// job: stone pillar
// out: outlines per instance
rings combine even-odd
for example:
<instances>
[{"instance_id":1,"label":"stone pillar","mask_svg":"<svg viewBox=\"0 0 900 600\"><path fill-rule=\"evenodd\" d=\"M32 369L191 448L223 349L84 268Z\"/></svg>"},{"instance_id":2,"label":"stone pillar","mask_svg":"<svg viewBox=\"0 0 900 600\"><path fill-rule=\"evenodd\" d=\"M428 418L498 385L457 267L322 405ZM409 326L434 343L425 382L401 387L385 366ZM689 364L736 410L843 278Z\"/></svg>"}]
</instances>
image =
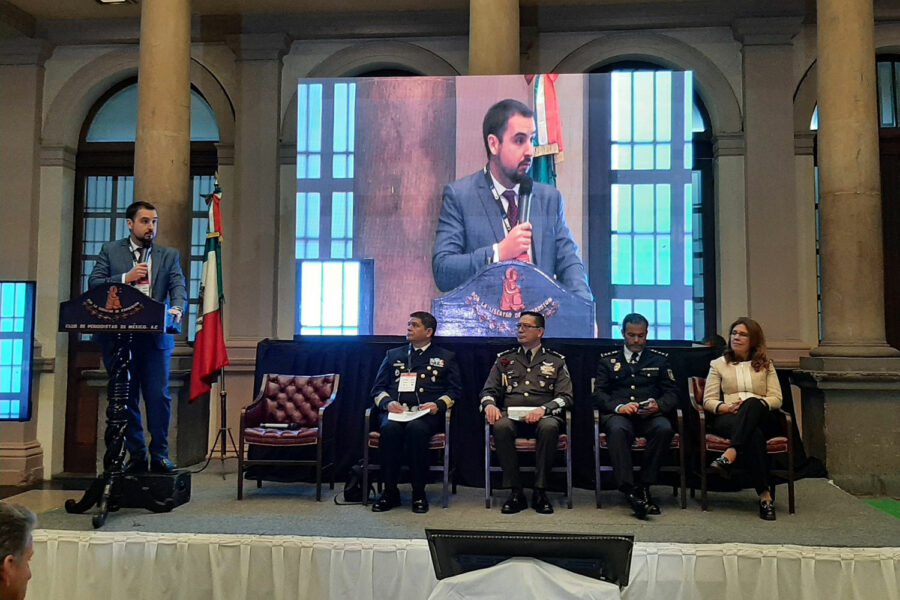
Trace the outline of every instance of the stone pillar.
<instances>
[{"instance_id":1,"label":"stone pillar","mask_svg":"<svg viewBox=\"0 0 900 600\"><path fill-rule=\"evenodd\" d=\"M182 268L187 275L190 240L190 82L191 0L169 0L165 2L141 2L141 23L139 56L137 133L135 147L135 199L149 202L157 207L160 219L159 243L177 248L182 254Z\"/></svg>"},{"instance_id":2,"label":"stone pillar","mask_svg":"<svg viewBox=\"0 0 900 600\"><path fill-rule=\"evenodd\" d=\"M824 460L830 476L840 487L854 493L900 495L900 457L895 446L900 433L900 353L886 344L884 325L882 236L875 65L873 0L820 0L817 4L818 90L819 127L818 148L820 202L820 241L823 327L821 343L801 363L793 378L803 389L803 429L808 454Z\"/></svg>"},{"instance_id":3,"label":"stone pillar","mask_svg":"<svg viewBox=\"0 0 900 600\"><path fill-rule=\"evenodd\" d=\"M798 200L795 195L793 120L793 48L790 40L800 31L800 18L748 18L735 21L732 32L742 44L742 57L745 142L745 174L747 253L747 287L749 315L763 326L771 352L778 365L797 364L797 347L802 338L797 304L801 261L796 229ZM740 227L740 223L719 221L719 230L724 234ZM728 324L739 315L728 315Z\"/></svg>"},{"instance_id":4,"label":"stone pillar","mask_svg":"<svg viewBox=\"0 0 900 600\"><path fill-rule=\"evenodd\" d=\"M3 141L0 153L0 237L0 279L32 279L36 277L37 263L40 161L40 148L45 61L50 57L53 48L45 41L28 38L0 43L0 129Z\"/></svg>"},{"instance_id":5,"label":"stone pillar","mask_svg":"<svg viewBox=\"0 0 900 600\"><path fill-rule=\"evenodd\" d=\"M0 43L0 133L3 141L0 147L0 279L36 280L38 276L38 250L40 243L38 228L40 208L40 149L45 63L52 53L52 46L42 40L23 38ZM35 344L35 370L32 381L32 418L28 422L0 422L0 484L13 485L38 481L43 478L43 451L37 439L38 399L41 393L40 380L41 344Z\"/></svg>"},{"instance_id":6,"label":"stone pillar","mask_svg":"<svg viewBox=\"0 0 900 600\"><path fill-rule=\"evenodd\" d=\"M225 317L230 340L244 340L255 345L260 339L276 336L275 319L279 299L276 273L285 274L276 269L279 240L279 145L281 110L281 86L282 58L290 49L290 39L281 34L248 34L230 38L229 43L236 56L239 87L236 97L236 135L234 152L236 201L232 203L232 219L226 230L226 250L231 280L240 284L229 287Z\"/></svg>"},{"instance_id":7,"label":"stone pillar","mask_svg":"<svg viewBox=\"0 0 900 600\"><path fill-rule=\"evenodd\" d=\"M818 58L817 76L819 128L818 145L823 330L821 344L810 353L815 356L870 357L899 355L885 342L880 172L876 93L873 0L824 0L817 3L818 26L817 35Z\"/></svg>"},{"instance_id":8,"label":"stone pillar","mask_svg":"<svg viewBox=\"0 0 900 600\"><path fill-rule=\"evenodd\" d=\"M518 74L520 70L520 21L519 0L470 0L469 37L469 75L480 75Z\"/></svg>"},{"instance_id":9,"label":"stone pillar","mask_svg":"<svg viewBox=\"0 0 900 600\"><path fill-rule=\"evenodd\" d=\"M717 251L717 304L718 310L716 332L727 338L726 329L737 316L749 314L748 303L746 200L743 184L745 180L745 138L742 132L730 133L718 133L713 143L714 167L714 180L716 187L716 223L729 223L728 227L717 227L715 244Z\"/></svg>"}]
</instances>

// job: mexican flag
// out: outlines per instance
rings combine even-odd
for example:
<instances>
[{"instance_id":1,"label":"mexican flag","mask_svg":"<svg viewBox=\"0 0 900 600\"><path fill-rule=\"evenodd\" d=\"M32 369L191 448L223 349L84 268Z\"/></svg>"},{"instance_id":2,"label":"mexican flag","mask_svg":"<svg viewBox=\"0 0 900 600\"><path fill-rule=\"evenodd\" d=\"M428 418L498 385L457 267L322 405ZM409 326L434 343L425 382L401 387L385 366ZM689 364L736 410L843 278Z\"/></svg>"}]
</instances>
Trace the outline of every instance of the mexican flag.
<instances>
[{"instance_id":1,"label":"mexican flag","mask_svg":"<svg viewBox=\"0 0 900 600\"><path fill-rule=\"evenodd\" d=\"M199 302L190 389L190 402L210 391L211 385L217 378L220 370L229 363L224 338L222 315L222 306L224 302L221 262L221 247L222 233L220 207L222 189L216 184L214 191L206 199L209 209L209 227L205 247L206 256L203 267L199 296Z\"/></svg>"}]
</instances>

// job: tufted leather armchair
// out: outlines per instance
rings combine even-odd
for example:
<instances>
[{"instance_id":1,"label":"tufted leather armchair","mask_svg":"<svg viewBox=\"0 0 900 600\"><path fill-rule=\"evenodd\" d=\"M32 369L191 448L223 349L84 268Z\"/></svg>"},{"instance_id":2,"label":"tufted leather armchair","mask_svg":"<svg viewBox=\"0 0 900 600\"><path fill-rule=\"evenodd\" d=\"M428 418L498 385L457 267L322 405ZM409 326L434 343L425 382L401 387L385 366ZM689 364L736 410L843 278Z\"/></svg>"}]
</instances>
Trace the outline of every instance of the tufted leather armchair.
<instances>
[{"instance_id":1,"label":"tufted leather armchair","mask_svg":"<svg viewBox=\"0 0 900 600\"><path fill-rule=\"evenodd\" d=\"M732 445L729 439L707 432L706 419L706 414L703 407L703 398L706 382L706 378L692 377L689 381L689 389L692 400L692 404L699 417L699 434L700 452L699 465L701 480L701 502L702 510L706 511L708 506L707 495L707 479L710 459L707 453L712 452L722 453ZM787 456L787 469L782 469L769 468L769 472L787 480L789 501L789 514L795 514L793 431L792 418L790 414L780 408L775 413L779 420L782 430L780 435L766 440L766 451L768 455L783 454ZM770 482L770 493L775 499L775 484ZM694 489L692 485L691 495L694 496Z\"/></svg>"},{"instance_id":2,"label":"tufted leather armchair","mask_svg":"<svg viewBox=\"0 0 900 600\"><path fill-rule=\"evenodd\" d=\"M325 433L325 412L335 401L338 391L340 375L336 374L310 376L267 374L263 379L258 393L252 404L244 408L241 413L238 460L238 501L243 498L243 483L245 468L256 465L283 466L316 466L316 500L321 501L322 470L331 469L331 488L334 488L334 453L333 436ZM249 448L253 445L284 448L316 446L315 459L279 459L271 457L264 459L249 459ZM325 447L330 446L330 461L324 464ZM257 479L257 487L261 487L261 479Z\"/></svg>"}]
</instances>

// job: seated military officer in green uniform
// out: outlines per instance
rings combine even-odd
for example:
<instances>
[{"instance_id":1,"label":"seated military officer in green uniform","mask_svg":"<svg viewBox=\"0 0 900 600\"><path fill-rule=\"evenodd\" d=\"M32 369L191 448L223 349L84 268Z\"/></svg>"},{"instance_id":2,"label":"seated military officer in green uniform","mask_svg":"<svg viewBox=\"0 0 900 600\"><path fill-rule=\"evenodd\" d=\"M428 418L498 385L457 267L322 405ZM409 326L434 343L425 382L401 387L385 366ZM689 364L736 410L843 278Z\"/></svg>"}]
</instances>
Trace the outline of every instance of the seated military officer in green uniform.
<instances>
[{"instance_id":1,"label":"seated military officer in green uniform","mask_svg":"<svg viewBox=\"0 0 900 600\"><path fill-rule=\"evenodd\" d=\"M573 405L572 384L563 356L542 346L542 339L545 329L544 317L539 313L525 311L519 317L517 338L520 346L499 354L480 394L480 405L487 421L492 426L496 450L503 474L503 486L511 488L511 493L501 509L504 514L516 513L527 507L519 470L515 441L516 437L532 437L536 439L535 478L532 506L538 513L553 514L553 507L545 493L552 467L560 431L564 426L564 411Z\"/></svg>"}]
</instances>

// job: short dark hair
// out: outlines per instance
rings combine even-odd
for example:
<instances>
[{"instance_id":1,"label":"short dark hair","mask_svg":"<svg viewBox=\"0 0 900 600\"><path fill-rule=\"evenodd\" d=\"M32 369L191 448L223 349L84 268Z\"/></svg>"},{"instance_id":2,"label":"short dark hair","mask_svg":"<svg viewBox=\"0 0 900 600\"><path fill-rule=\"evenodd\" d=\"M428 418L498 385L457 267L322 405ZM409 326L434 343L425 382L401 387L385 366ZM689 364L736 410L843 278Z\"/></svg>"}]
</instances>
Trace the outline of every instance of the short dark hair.
<instances>
[{"instance_id":1,"label":"short dark hair","mask_svg":"<svg viewBox=\"0 0 900 600\"><path fill-rule=\"evenodd\" d=\"M711 333L702 339L701 344L712 347L717 348L726 346L727 342L721 335L715 333Z\"/></svg>"},{"instance_id":2,"label":"short dark hair","mask_svg":"<svg viewBox=\"0 0 900 600\"><path fill-rule=\"evenodd\" d=\"M0 563L10 554L17 561L21 560L31 540L31 534L37 523L36 515L29 509L20 505L0 502Z\"/></svg>"},{"instance_id":3,"label":"short dark hair","mask_svg":"<svg viewBox=\"0 0 900 600\"><path fill-rule=\"evenodd\" d=\"M410 318L416 318L420 319L423 325L427 329L429 328L433 330L432 337L436 331L437 327L437 321L435 317L430 313L425 311L417 311L410 314Z\"/></svg>"},{"instance_id":4,"label":"short dark hair","mask_svg":"<svg viewBox=\"0 0 900 600\"><path fill-rule=\"evenodd\" d=\"M647 319L642 314L638 313L630 313L624 317L622 321L621 328L623 332L629 324L642 325L649 328L649 323Z\"/></svg>"},{"instance_id":5,"label":"short dark hair","mask_svg":"<svg viewBox=\"0 0 900 600\"><path fill-rule=\"evenodd\" d=\"M148 202L142 201L136 201L129 205L126 210L126 219L133 220L138 212L138 211L142 209L147 210L157 211L156 207Z\"/></svg>"},{"instance_id":6,"label":"short dark hair","mask_svg":"<svg viewBox=\"0 0 900 600\"><path fill-rule=\"evenodd\" d=\"M506 99L498 102L489 108L484 117L483 124L483 139L488 159L490 159L491 154L488 142L488 136L492 134L502 139L509 120L512 116L517 114L528 118L532 118L534 114L530 108L518 100L510 99Z\"/></svg>"},{"instance_id":7,"label":"short dark hair","mask_svg":"<svg viewBox=\"0 0 900 600\"><path fill-rule=\"evenodd\" d=\"M541 313L533 311L524 311L520 313L520 317L525 316L530 316L534 317L537 322L538 327L545 328L545 318Z\"/></svg>"}]
</instances>

